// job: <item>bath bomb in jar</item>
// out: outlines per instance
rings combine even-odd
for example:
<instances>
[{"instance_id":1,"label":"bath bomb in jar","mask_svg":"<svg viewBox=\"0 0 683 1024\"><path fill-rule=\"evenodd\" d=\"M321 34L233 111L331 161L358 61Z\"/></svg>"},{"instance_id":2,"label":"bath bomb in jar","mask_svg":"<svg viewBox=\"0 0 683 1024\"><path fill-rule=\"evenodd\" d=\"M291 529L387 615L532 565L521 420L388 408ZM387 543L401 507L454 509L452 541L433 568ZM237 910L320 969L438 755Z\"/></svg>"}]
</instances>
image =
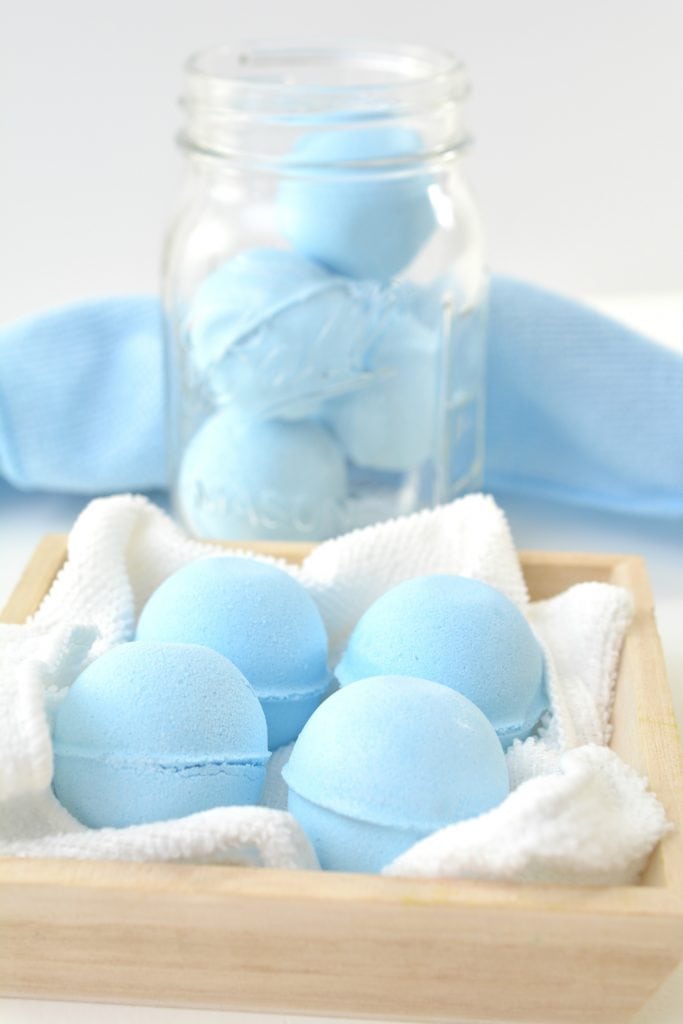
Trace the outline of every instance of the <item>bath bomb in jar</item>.
<instances>
[{"instance_id":1,"label":"bath bomb in jar","mask_svg":"<svg viewBox=\"0 0 683 1024\"><path fill-rule=\"evenodd\" d=\"M380 597L362 616L353 631L335 674L342 686L371 675L411 673L458 691L478 706L492 724L504 746L531 733L548 707L543 653L524 615L507 597L483 582L453 575L440 574L407 579Z\"/></svg>"},{"instance_id":2,"label":"bath bomb in jar","mask_svg":"<svg viewBox=\"0 0 683 1024\"><path fill-rule=\"evenodd\" d=\"M192 363L206 379L209 393L226 401L231 398L255 410L266 411L287 418L310 415L323 400L353 376L372 337L372 319L368 287L333 274L296 253L271 249L244 250L211 272L197 288L189 308L185 332Z\"/></svg>"},{"instance_id":3,"label":"bath bomb in jar","mask_svg":"<svg viewBox=\"0 0 683 1024\"><path fill-rule=\"evenodd\" d=\"M385 471L406 472L419 467L434 454L440 383L440 351L438 334L425 328L409 313L389 309L377 337L366 356L367 384L331 401L325 411L325 418L340 441L352 462L359 466Z\"/></svg>"},{"instance_id":4,"label":"bath bomb in jar","mask_svg":"<svg viewBox=\"0 0 683 1024\"><path fill-rule=\"evenodd\" d=\"M178 504L181 517L195 535L206 538L319 540L338 533L343 525L343 512L347 489L347 471L344 453L337 440L326 426L313 420L295 421L242 418L233 408L226 408L210 417L193 437L183 454L178 477Z\"/></svg>"},{"instance_id":5,"label":"bath bomb in jar","mask_svg":"<svg viewBox=\"0 0 683 1024\"><path fill-rule=\"evenodd\" d=\"M359 681L333 694L320 706L303 729L282 774L289 788L288 808L312 841L323 869L376 873L416 842L442 827L480 814L498 805L508 795L509 783L504 753L495 732L481 711L462 695L424 679L399 676L381 676Z\"/></svg>"},{"instance_id":6,"label":"bath bomb in jar","mask_svg":"<svg viewBox=\"0 0 683 1024\"><path fill-rule=\"evenodd\" d=\"M137 633L138 639L202 644L219 652L235 664L255 690L266 716L270 749L275 749L294 740L330 685L327 634L317 606L304 588L289 574L276 566L249 558L225 556L198 560L180 569L165 580L149 598L139 618Z\"/></svg>"},{"instance_id":7,"label":"bath bomb in jar","mask_svg":"<svg viewBox=\"0 0 683 1024\"><path fill-rule=\"evenodd\" d=\"M54 792L62 804L82 823L93 828L120 827L176 818L219 806L258 804L268 758L266 719L254 691L237 667L214 651L195 645L134 642L116 646L93 662L78 677L57 709L54 726Z\"/></svg>"},{"instance_id":8,"label":"bath bomb in jar","mask_svg":"<svg viewBox=\"0 0 683 1024\"><path fill-rule=\"evenodd\" d=\"M366 127L345 127L313 133L301 139L289 156L287 163L292 172L281 182L277 201L279 226L296 251L340 274L386 282L398 274L411 263L437 225L429 193L432 177L415 162L424 146L416 132L400 127L375 127L369 121Z\"/></svg>"}]
</instances>

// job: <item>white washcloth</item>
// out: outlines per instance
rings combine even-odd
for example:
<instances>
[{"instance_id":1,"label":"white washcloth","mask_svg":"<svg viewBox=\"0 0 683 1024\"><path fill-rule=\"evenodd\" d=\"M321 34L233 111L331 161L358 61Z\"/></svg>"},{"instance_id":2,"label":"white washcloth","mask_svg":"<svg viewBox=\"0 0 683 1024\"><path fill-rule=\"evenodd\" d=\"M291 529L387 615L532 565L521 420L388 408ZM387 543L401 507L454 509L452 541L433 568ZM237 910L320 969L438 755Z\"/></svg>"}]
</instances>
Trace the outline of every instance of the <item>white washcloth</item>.
<instances>
[{"instance_id":1,"label":"white washcloth","mask_svg":"<svg viewBox=\"0 0 683 1024\"><path fill-rule=\"evenodd\" d=\"M325 618L334 659L360 615L382 593L403 579L431 572L451 572L482 579L506 593L525 612L545 649L553 713L542 735L512 746L507 755L513 792L501 806L481 817L447 827L417 844L385 869L386 874L421 875L584 883L634 882L654 846L668 828L664 811L643 780L605 746L609 738L611 701L620 647L631 616L630 596L620 588L598 583L581 584L548 601L530 604L512 538L503 513L488 496L471 495L443 507L363 529L319 546L300 567L285 566L312 594ZM279 774L291 748L276 752L269 766L263 808L219 808L175 821L118 829L89 830L75 821L51 794L52 757L49 710L86 664L117 643L132 639L139 610L157 585L179 566L222 550L190 539L162 512L141 496L119 496L92 502L80 516L70 535L68 560L38 611L25 626L0 625L0 855L59 857L217 861L294 868L316 867L315 855L297 823L284 811L287 790Z\"/></svg>"}]
</instances>

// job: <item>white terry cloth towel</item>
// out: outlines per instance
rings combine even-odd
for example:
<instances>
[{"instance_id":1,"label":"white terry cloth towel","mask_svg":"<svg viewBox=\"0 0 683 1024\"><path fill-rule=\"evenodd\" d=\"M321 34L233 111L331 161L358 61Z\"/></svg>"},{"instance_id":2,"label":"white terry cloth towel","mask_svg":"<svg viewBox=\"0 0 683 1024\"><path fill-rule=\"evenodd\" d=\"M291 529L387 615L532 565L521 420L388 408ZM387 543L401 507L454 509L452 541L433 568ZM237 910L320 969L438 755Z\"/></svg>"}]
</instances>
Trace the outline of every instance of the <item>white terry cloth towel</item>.
<instances>
[{"instance_id":1,"label":"white terry cloth towel","mask_svg":"<svg viewBox=\"0 0 683 1024\"><path fill-rule=\"evenodd\" d=\"M529 619L546 652L552 711L538 736L512 745L507 756L513 792L499 807L482 816L455 824L421 841L384 869L386 874L595 884L635 882L654 846L669 828L663 809L643 780L608 749L612 696L620 648L631 617L631 600L623 589L600 583L580 584L547 601L530 604L506 517L490 497L476 493L439 508L362 529L319 545L299 568L280 563L306 586L318 604L329 631L333 665L357 619L378 596L403 579L434 572L450 572L484 580L514 600ZM49 721L51 708L86 665L113 645L131 640L141 606L164 578L193 559L226 553L219 547L189 539L177 525L144 497L124 495L93 501L79 517L69 537L68 559L36 614L24 625L0 625L0 855L145 860L215 861L287 868L317 868L314 851L297 823L286 811L286 788L279 774L291 748L276 752L270 760L262 808L222 807L177 820L119 829L88 830L64 811L51 792L52 756Z\"/></svg>"}]
</instances>

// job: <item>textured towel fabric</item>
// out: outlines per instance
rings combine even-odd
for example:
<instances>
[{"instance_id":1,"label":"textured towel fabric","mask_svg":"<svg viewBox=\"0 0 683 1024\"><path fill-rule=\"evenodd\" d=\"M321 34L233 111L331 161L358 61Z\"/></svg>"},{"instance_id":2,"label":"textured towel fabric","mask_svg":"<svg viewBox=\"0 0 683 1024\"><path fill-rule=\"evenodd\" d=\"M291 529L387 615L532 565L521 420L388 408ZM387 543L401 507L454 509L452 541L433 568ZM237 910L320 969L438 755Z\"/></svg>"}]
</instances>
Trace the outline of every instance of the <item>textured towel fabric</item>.
<instances>
[{"instance_id":1,"label":"textured towel fabric","mask_svg":"<svg viewBox=\"0 0 683 1024\"><path fill-rule=\"evenodd\" d=\"M385 873L585 883L634 881L667 825L663 810L642 779L607 748L612 693L620 647L632 613L629 595L622 589L599 583L581 584L548 601L530 604L505 516L488 496L472 495L446 506L364 529L321 545L300 568L284 566L308 588L319 606L338 652L356 621L374 598L399 581L424 572L447 571L482 579L507 593L528 617L545 649L553 713L540 736L513 745L506 754L513 792L499 809L432 834L385 869ZM217 547L190 540L160 510L141 497L121 496L91 502L70 535L68 561L35 616L25 625L0 625L0 855L126 859L200 860L300 868L315 867L313 850L293 818L285 812L287 793L280 773L291 748L276 751L269 766L263 808L219 808L177 821L119 829L88 830L72 819L50 793L52 758L49 723L51 709L85 664L113 645L131 639L141 605L161 580L186 562L217 553Z\"/></svg>"},{"instance_id":2,"label":"textured towel fabric","mask_svg":"<svg viewBox=\"0 0 683 1024\"><path fill-rule=\"evenodd\" d=\"M0 330L0 474L20 489L92 494L109 493L123 489L151 489L165 484L165 460L162 404L163 388L161 316L158 300L152 297L121 297L86 303L21 321Z\"/></svg>"},{"instance_id":3,"label":"textured towel fabric","mask_svg":"<svg viewBox=\"0 0 683 1024\"><path fill-rule=\"evenodd\" d=\"M501 805L482 816L446 827L416 844L385 869L384 874L429 877L458 877L543 883L573 883L585 885L618 885L633 882L633 861L644 863L662 829L662 808L645 793L643 780L606 748L589 744L563 754L557 774L536 776L521 784ZM625 803L636 799L638 814L624 814Z\"/></svg>"},{"instance_id":4,"label":"textured towel fabric","mask_svg":"<svg viewBox=\"0 0 683 1024\"><path fill-rule=\"evenodd\" d=\"M683 516L683 355L658 345L590 309L531 286L499 276L492 287L489 324L486 486L494 491L513 491L601 508L667 517Z\"/></svg>"},{"instance_id":5,"label":"textured towel fabric","mask_svg":"<svg viewBox=\"0 0 683 1024\"><path fill-rule=\"evenodd\" d=\"M683 357L580 305L521 282L495 275L492 280L488 346L487 443L485 485L495 492L518 492L619 511L673 517L683 516ZM91 303L18 323L0 330L0 474L19 488L98 494L166 486L166 470L163 452L163 377L160 309L155 298L120 298Z\"/></svg>"}]
</instances>

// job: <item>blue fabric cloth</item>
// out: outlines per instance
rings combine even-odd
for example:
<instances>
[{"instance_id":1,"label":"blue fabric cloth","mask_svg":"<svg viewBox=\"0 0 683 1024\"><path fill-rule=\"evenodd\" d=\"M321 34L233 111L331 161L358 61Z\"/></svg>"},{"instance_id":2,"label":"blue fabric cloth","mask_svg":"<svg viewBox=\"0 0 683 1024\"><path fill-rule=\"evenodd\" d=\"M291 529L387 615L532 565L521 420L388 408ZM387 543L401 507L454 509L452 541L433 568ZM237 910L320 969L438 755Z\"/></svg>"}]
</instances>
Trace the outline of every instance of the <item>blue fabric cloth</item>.
<instances>
[{"instance_id":1,"label":"blue fabric cloth","mask_svg":"<svg viewBox=\"0 0 683 1024\"><path fill-rule=\"evenodd\" d=\"M17 322L0 331L0 474L18 489L98 494L127 490L144 490L164 486L166 476L164 446L161 316L158 298L142 297L116 297L74 306Z\"/></svg>"},{"instance_id":2,"label":"blue fabric cloth","mask_svg":"<svg viewBox=\"0 0 683 1024\"><path fill-rule=\"evenodd\" d=\"M683 516L683 355L655 343L591 309L538 288L501 276L494 278L491 294L487 363L488 371L486 487L497 492L510 491L599 508L642 515Z\"/></svg>"},{"instance_id":3,"label":"blue fabric cloth","mask_svg":"<svg viewBox=\"0 0 683 1024\"><path fill-rule=\"evenodd\" d=\"M510 278L493 276L489 322L486 487L497 492L517 492L618 511L668 517L683 516L683 357L576 303ZM166 480L163 414L163 359L160 309L156 297L121 297L92 302L18 322L0 330L0 474L17 488L91 494L164 487Z\"/></svg>"}]
</instances>

